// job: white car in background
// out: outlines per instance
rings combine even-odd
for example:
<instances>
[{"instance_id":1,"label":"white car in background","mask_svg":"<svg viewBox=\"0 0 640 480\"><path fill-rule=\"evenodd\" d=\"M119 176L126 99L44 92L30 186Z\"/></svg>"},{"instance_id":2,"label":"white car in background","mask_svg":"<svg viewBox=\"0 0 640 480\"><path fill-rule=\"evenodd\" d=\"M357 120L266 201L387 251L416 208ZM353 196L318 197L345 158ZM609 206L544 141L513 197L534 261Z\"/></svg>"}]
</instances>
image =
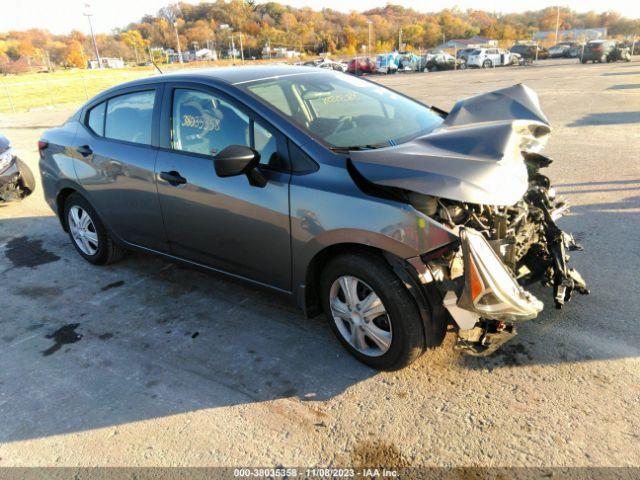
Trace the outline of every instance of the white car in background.
<instances>
[{"instance_id":1,"label":"white car in background","mask_svg":"<svg viewBox=\"0 0 640 480\"><path fill-rule=\"evenodd\" d=\"M343 73L347 71L347 66L344 62L335 61L325 57L325 58L299 63L298 65L309 66L337 71L343 72Z\"/></svg>"},{"instance_id":2,"label":"white car in background","mask_svg":"<svg viewBox=\"0 0 640 480\"><path fill-rule=\"evenodd\" d=\"M466 62L468 67L489 68L500 66L515 65L520 62L520 55L515 54L507 50L498 48L479 48L470 53Z\"/></svg>"}]
</instances>

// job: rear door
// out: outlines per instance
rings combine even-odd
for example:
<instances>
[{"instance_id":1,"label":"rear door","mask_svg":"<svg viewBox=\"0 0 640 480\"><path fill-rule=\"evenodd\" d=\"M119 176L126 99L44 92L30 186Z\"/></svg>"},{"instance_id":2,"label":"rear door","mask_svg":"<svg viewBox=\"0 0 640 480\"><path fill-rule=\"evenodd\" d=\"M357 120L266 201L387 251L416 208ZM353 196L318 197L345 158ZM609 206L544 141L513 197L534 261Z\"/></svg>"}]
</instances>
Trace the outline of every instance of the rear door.
<instances>
[{"instance_id":1,"label":"rear door","mask_svg":"<svg viewBox=\"0 0 640 480\"><path fill-rule=\"evenodd\" d=\"M491 61L494 66L498 66L501 65L500 58L500 56L497 49L488 49L487 52L487 58Z\"/></svg>"},{"instance_id":2,"label":"rear door","mask_svg":"<svg viewBox=\"0 0 640 480\"><path fill-rule=\"evenodd\" d=\"M124 89L106 98L98 99L83 111L82 125L74 141L75 170L79 181L88 194L89 199L111 231L126 242L152 249L165 252L168 248L158 201L154 175L158 141L157 128L161 104L162 84L156 84Z\"/></svg>"},{"instance_id":3,"label":"rear door","mask_svg":"<svg viewBox=\"0 0 640 480\"><path fill-rule=\"evenodd\" d=\"M291 290L291 264L289 216L289 186L290 176L285 138L265 121L246 109L222 92L207 86L189 83L167 85L164 97L161 133L161 148L156 166L157 186L166 230L172 253L176 256L284 290ZM214 169L213 156L226 147L235 144L250 146L261 153L260 171L268 179L265 187L252 186L245 175L224 178L218 177ZM171 181L172 176L179 181Z\"/></svg>"}]
</instances>

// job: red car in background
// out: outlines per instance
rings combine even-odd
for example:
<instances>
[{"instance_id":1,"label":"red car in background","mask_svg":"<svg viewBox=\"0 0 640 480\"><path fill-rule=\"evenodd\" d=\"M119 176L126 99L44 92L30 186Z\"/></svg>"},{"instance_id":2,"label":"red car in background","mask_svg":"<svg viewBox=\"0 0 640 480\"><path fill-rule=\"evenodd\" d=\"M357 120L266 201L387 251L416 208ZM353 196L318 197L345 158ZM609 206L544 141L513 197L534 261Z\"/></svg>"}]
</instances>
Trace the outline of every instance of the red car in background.
<instances>
[{"instance_id":1,"label":"red car in background","mask_svg":"<svg viewBox=\"0 0 640 480\"><path fill-rule=\"evenodd\" d=\"M353 59L348 63L347 72L355 75L370 74L375 73L376 69L376 65L375 61L370 58L366 57Z\"/></svg>"}]
</instances>

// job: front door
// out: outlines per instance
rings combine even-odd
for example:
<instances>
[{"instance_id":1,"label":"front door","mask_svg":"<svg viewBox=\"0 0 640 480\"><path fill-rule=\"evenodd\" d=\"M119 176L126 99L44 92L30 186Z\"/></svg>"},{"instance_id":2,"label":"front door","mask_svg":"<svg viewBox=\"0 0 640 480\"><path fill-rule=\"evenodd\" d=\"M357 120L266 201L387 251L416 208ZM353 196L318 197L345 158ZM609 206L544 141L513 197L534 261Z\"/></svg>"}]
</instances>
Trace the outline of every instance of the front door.
<instances>
[{"instance_id":1,"label":"front door","mask_svg":"<svg viewBox=\"0 0 640 480\"><path fill-rule=\"evenodd\" d=\"M291 266L289 217L289 185L290 175L286 160L286 143L279 133L235 104L231 99L214 90L171 87L165 95L165 108L171 115L163 115L163 121L170 122L170 148L159 151L156 167L156 174L160 203L171 251L176 256L284 290L290 290ZM268 181L265 187L252 186L245 175L222 178L216 175L212 157L231 144L251 146L261 153L260 170Z\"/></svg>"}]
</instances>

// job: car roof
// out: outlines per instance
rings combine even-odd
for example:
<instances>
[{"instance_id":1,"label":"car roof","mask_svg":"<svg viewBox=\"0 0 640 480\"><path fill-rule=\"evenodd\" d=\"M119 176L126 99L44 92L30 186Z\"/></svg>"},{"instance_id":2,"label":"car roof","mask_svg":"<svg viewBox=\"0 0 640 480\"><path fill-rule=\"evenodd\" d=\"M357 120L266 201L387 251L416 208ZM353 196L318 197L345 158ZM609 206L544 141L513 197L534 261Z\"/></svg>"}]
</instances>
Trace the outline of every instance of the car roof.
<instances>
[{"instance_id":1,"label":"car roof","mask_svg":"<svg viewBox=\"0 0 640 480\"><path fill-rule=\"evenodd\" d=\"M303 66L277 65L266 65L264 66L250 66L228 67L197 69L187 69L148 77L123 83L109 90L115 90L123 88L160 82L177 81L187 81L213 79L235 85L260 80L264 80L294 75L315 74L322 74L331 75L331 72L313 67Z\"/></svg>"}]
</instances>

